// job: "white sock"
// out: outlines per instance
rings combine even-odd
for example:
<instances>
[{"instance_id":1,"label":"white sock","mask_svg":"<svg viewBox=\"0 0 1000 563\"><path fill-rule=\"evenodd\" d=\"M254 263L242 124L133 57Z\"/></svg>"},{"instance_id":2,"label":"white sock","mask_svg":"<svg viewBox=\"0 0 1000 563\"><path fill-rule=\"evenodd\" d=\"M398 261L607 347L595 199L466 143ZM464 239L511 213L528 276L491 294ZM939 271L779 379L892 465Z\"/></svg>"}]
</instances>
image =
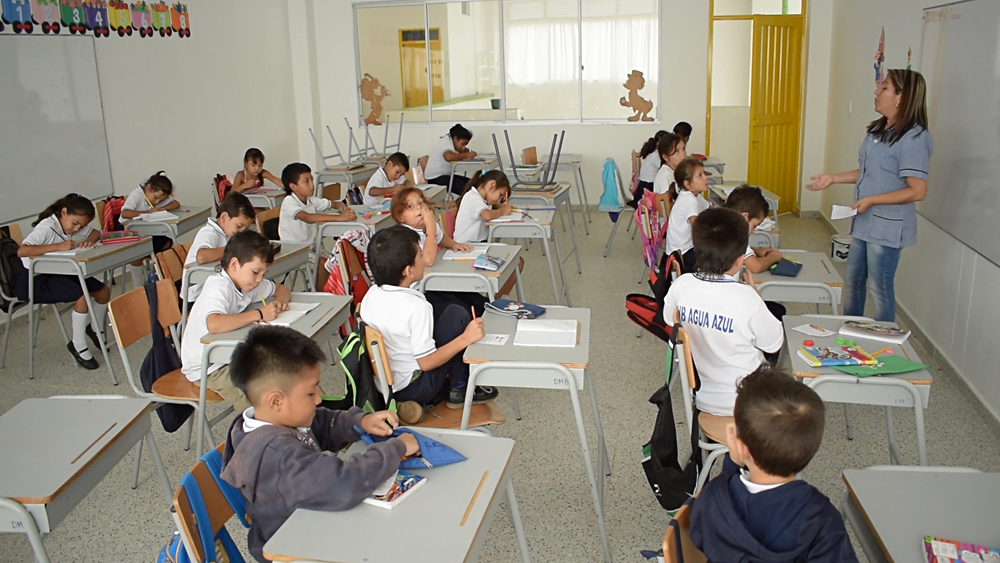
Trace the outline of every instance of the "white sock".
<instances>
[{"instance_id":1,"label":"white sock","mask_svg":"<svg viewBox=\"0 0 1000 563\"><path fill-rule=\"evenodd\" d=\"M74 310L71 315L73 330L72 342L80 357L86 360L93 358L87 344L87 339L85 331L90 322L90 317L88 313L80 313Z\"/></svg>"},{"instance_id":2,"label":"white sock","mask_svg":"<svg viewBox=\"0 0 1000 563\"><path fill-rule=\"evenodd\" d=\"M133 285L133 289L140 288L144 286L143 272L143 268L130 265L127 268L130 274L132 281Z\"/></svg>"},{"instance_id":3,"label":"white sock","mask_svg":"<svg viewBox=\"0 0 1000 563\"><path fill-rule=\"evenodd\" d=\"M93 310L95 313L97 320L97 324L91 323L92 328L97 332L103 335L104 333L104 328L107 325L106 320L107 304L100 304L93 300Z\"/></svg>"}]
</instances>

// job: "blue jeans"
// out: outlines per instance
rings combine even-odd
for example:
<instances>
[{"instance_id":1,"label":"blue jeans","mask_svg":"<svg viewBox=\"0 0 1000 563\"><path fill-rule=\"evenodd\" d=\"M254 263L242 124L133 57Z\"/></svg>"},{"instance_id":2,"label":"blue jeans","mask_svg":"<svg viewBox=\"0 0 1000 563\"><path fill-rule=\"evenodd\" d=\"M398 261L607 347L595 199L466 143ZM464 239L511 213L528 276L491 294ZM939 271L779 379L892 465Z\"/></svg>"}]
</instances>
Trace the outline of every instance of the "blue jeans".
<instances>
[{"instance_id":1,"label":"blue jeans","mask_svg":"<svg viewBox=\"0 0 1000 563\"><path fill-rule=\"evenodd\" d=\"M874 320L892 322L895 318L894 278L902 249L888 247L863 241L856 238L851 243L845 276L844 300L843 311L846 316L863 316L866 302L866 288L869 277L872 281L871 289L875 307Z\"/></svg>"}]
</instances>

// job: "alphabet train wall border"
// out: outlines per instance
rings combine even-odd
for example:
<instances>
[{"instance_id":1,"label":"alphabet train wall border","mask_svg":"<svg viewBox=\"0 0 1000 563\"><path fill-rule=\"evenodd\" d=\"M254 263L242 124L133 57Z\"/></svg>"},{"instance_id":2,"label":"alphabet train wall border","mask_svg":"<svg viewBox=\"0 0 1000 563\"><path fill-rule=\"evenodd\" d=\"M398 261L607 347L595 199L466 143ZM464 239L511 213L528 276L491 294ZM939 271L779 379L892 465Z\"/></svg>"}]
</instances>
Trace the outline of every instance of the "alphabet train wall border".
<instances>
[{"instance_id":1,"label":"alphabet train wall border","mask_svg":"<svg viewBox=\"0 0 1000 563\"><path fill-rule=\"evenodd\" d=\"M186 3L168 4L164 1L147 3L143 1L130 4L124 1L108 0L0 0L0 32L12 32L16 34L33 34L37 28L44 34L60 34L64 29L70 34L86 34L89 30L96 37L108 37L115 31L119 37L132 36L134 32L144 38L158 34L161 38L176 34L178 38L190 37L190 19Z\"/></svg>"}]
</instances>

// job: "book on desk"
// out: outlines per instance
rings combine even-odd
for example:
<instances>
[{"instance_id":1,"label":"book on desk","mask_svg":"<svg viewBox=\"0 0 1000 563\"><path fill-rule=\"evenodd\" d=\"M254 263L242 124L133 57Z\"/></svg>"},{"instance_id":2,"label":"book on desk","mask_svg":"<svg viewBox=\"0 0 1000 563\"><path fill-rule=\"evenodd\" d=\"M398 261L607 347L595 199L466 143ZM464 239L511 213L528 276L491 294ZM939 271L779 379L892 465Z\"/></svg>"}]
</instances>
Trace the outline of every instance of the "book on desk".
<instances>
[{"instance_id":1,"label":"book on desk","mask_svg":"<svg viewBox=\"0 0 1000 563\"><path fill-rule=\"evenodd\" d=\"M518 319L513 345L518 346L555 347L575 347L579 342L579 322L574 319Z\"/></svg>"},{"instance_id":2,"label":"book on desk","mask_svg":"<svg viewBox=\"0 0 1000 563\"><path fill-rule=\"evenodd\" d=\"M798 348L798 355L808 364L813 367L847 366L868 365L874 365L878 363L876 359L859 347L855 346L803 346Z\"/></svg>"},{"instance_id":3,"label":"book on desk","mask_svg":"<svg viewBox=\"0 0 1000 563\"><path fill-rule=\"evenodd\" d=\"M902 344L907 340L912 331L907 331L885 324L871 322L853 321L846 321L839 331L840 334L853 338L861 338L884 341L896 344Z\"/></svg>"},{"instance_id":4,"label":"book on desk","mask_svg":"<svg viewBox=\"0 0 1000 563\"><path fill-rule=\"evenodd\" d=\"M474 244L472 246L473 250L466 252L461 252L449 249L442 255L442 259L448 261L465 260L472 261L476 260L479 256L489 252L491 246L487 244Z\"/></svg>"},{"instance_id":5,"label":"book on desk","mask_svg":"<svg viewBox=\"0 0 1000 563\"><path fill-rule=\"evenodd\" d=\"M368 497L363 500L364 503L387 509L392 509L407 498L411 496L413 492L426 482L426 477L399 470L384 482Z\"/></svg>"}]
</instances>

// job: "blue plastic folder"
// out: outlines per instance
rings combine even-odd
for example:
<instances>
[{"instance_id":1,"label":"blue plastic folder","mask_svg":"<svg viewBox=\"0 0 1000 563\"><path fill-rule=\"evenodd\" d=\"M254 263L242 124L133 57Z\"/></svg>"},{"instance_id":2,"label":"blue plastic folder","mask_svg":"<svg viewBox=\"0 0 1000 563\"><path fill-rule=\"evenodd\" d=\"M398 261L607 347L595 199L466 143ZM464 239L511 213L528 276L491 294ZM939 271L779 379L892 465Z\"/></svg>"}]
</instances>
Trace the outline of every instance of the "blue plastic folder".
<instances>
[{"instance_id":1,"label":"blue plastic folder","mask_svg":"<svg viewBox=\"0 0 1000 563\"><path fill-rule=\"evenodd\" d=\"M783 258L780 262L771 267L770 272L774 275L789 277L796 277L802 268L802 264L788 260Z\"/></svg>"},{"instance_id":2,"label":"blue plastic folder","mask_svg":"<svg viewBox=\"0 0 1000 563\"><path fill-rule=\"evenodd\" d=\"M464 461L468 459L451 447L406 428L395 428L392 438L405 433L413 435L417 441L420 451L420 456L402 460L399 465L400 469L408 470L442 466ZM355 426L355 430L360 434L362 441L369 445L389 439L391 437L371 436Z\"/></svg>"}]
</instances>

